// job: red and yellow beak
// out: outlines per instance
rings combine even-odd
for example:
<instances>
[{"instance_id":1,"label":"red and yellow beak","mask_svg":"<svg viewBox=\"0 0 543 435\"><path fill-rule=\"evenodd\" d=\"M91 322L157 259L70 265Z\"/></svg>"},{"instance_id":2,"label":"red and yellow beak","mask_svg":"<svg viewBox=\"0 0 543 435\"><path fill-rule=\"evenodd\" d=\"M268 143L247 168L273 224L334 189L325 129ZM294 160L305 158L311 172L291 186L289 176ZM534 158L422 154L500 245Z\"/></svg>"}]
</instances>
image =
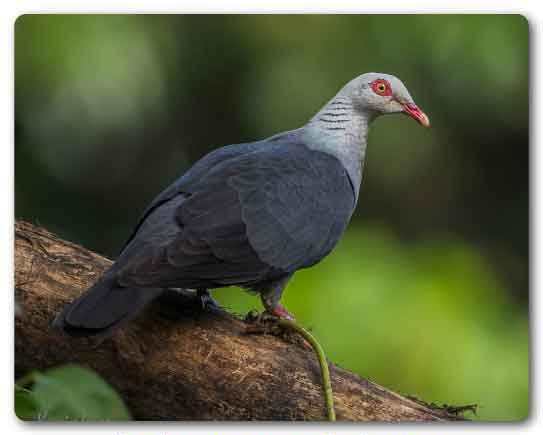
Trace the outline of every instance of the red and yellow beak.
<instances>
[{"instance_id":1,"label":"red and yellow beak","mask_svg":"<svg viewBox=\"0 0 543 435\"><path fill-rule=\"evenodd\" d=\"M428 117L419 107L414 104L410 103L405 103L407 104L403 104L403 112L411 117L421 124L422 126L426 127L430 127L430 121Z\"/></svg>"}]
</instances>

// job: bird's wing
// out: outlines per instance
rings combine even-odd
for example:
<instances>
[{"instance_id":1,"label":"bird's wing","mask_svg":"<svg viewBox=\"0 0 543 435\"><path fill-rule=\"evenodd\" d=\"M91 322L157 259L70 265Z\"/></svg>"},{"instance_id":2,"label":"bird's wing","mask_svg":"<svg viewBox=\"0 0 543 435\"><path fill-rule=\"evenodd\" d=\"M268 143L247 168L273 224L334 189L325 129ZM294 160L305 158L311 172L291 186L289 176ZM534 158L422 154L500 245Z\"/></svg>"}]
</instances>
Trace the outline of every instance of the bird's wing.
<instances>
[{"instance_id":1,"label":"bird's wing","mask_svg":"<svg viewBox=\"0 0 543 435\"><path fill-rule=\"evenodd\" d=\"M154 198L144 211L130 236L126 241L121 250L121 254L134 238L147 218L160 207L180 194L183 190L183 186L190 186L194 181L204 177L207 172L216 165L230 159L252 151L259 147L260 142L255 142L251 143L230 145L219 148L209 153L196 162L189 170L170 185Z\"/></svg>"},{"instance_id":2,"label":"bird's wing","mask_svg":"<svg viewBox=\"0 0 543 435\"><path fill-rule=\"evenodd\" d=\"M264 156L247 156L240 159L238 171L230 177L228 182L236 191L241 204L242 218L245 225L249 243L265 263L282 270L289 272L315 264L331 251L341 236L350 218L355 206L355 195L346 170L336 158L328 154L311 150L302 145L281 146Z\"/></svg>"},{"instance_id":3,"label":"bird's wing","mask_svg":"<svg viewBox=\"0 0 543 435\"><path fill-rule=\"evenodd\" d=\"M331 251L345 228L354 208L355 200L353 190L345 170L337 159L327 154L310 150L302 145L289 145L275 143L217 164L199 178L183 186L183 193L160 206L149 217L157 219L157 225L145 223L142 227L153 249L128 260L122 270L122 278L127 284L146 286L187 286L201 287L234 284L249 285L277 277L314 264ZM152 234L154 227L168 228L174 221L177 228L175 236L171 233L161 238Z\"/></svg>"}]
</instances>

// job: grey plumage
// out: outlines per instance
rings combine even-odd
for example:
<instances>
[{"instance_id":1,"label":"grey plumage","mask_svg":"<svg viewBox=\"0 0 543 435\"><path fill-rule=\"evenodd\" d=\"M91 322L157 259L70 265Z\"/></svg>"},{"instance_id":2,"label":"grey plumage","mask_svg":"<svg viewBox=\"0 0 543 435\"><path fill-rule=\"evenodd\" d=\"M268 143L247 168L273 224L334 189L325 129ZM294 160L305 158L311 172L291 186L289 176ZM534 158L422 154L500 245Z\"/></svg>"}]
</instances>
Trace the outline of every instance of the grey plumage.
<instances>
[{"instance_id":1,"label":"grey plumage","mask_svg":"<svg viewBox=\"0 0 543 435\"><path fill-rule=\"evenodd\" d=\"M107 334L139 313L142 308L168 288L184 288L207 289L230 285L236 285L259 292L267 310L276 312L283 289L296 270L314 265L331 252L346 228L357 202L359 191L369 123L379 114L402 112L408 104L416 108L408 92L397 78L384 74L370 73L358 77L349 83L302 128L251 143L226 146L209 153L153 200L143 215L113 266L95 285L58 315L54 325L73 335ZM385 80L394 91L392 98L370 94L376 80Z\"/></svg>"}]
</instances>

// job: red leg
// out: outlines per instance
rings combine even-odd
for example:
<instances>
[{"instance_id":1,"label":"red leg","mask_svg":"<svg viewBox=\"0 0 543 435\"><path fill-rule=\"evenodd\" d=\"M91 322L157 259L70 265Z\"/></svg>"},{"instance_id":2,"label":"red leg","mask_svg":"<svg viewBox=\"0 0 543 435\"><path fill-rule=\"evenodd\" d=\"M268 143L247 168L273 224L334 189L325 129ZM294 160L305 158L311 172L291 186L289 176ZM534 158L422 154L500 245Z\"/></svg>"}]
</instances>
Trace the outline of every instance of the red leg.
<instances>
[{"instance_id":1,"label":"red leg","mask_svg":"<svg viewBox=\"0 0 543 435\"><path fill-rule=\"evenodd\" d=\"M278 304L269 312L273 315L277 317L282 318L293 321L295 321L295 319L293 315L284 307L280 304Z\"/></svg>"}]
</instances>

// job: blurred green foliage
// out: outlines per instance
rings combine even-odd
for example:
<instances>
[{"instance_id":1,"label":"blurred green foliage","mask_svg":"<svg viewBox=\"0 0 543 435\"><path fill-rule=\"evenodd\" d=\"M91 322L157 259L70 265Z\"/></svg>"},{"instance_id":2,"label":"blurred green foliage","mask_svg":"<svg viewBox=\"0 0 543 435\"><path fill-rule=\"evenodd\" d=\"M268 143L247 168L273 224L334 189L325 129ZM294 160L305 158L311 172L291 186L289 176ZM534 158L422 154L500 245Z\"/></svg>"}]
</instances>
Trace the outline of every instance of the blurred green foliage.
<instances>
[{"instance_id":1,"label":"blurred green foliage","mask_svg":"<svg viewBox=\"0 0 543 435\"><path fill-rule=\"evenodd\" d=\"M59 421L73 420L96 421L109 421L130 420L130 415L122 400L112 387L111 387L93 371L76 365L67 365L49 369L44 372L33 372L22 379L16 384L15 395L15 413L21 420L36 420ZM29 389L28 384L33 384Z\"/></svg>"},{"instance_id":2,"label":"blurred green foliage","mask_svg":"<svg viewBox=\"0 0 543 435\"><path fill-rule=\"evenodd\" d=\"M25 15L15 25L15 164L16 216L38 222L72 240L114 258L147 202L203 154L218 146L257 139L303 125L345 82L365 71L381 71L398 75L433 122L429 131L404 117L380 118L372 128L358 210L342 242L329 257L313 269L298 272L285 294L285 303L304 325L311 326L333 361L389 387L427 400L453 404L480 403L480 419L513 420L525 418L529 411L528 227L529 169L529 34L527 21L519 15L231 15L225 16ZM222 304L241 312L260 305L257 299L236 289L216 292Z\"/></svg>"},{"instance_id":3,"label":"blurred green foliage","mask_svg":"<svg viewBox=\"0 0 543 435\"><path fill-rule=\"evenodd\" d=\"M453 404L477 403L479 407L478 418L507 421L525 418L528 412L529 384L528 322L521 308L515 305L499 283L483 258L466 244L458 241L429 240L413 244L404 244L386 230L377 228L350 229L335 252L315 268L298 272L288 288L283 300L298 321L312 330L321 343L331 361L404 394L417 396L426 401ZM217 299L229 309L236 312L244 312L258 307L258 299L230 288L215 292Z\"/></svg>"}]
</instances>

